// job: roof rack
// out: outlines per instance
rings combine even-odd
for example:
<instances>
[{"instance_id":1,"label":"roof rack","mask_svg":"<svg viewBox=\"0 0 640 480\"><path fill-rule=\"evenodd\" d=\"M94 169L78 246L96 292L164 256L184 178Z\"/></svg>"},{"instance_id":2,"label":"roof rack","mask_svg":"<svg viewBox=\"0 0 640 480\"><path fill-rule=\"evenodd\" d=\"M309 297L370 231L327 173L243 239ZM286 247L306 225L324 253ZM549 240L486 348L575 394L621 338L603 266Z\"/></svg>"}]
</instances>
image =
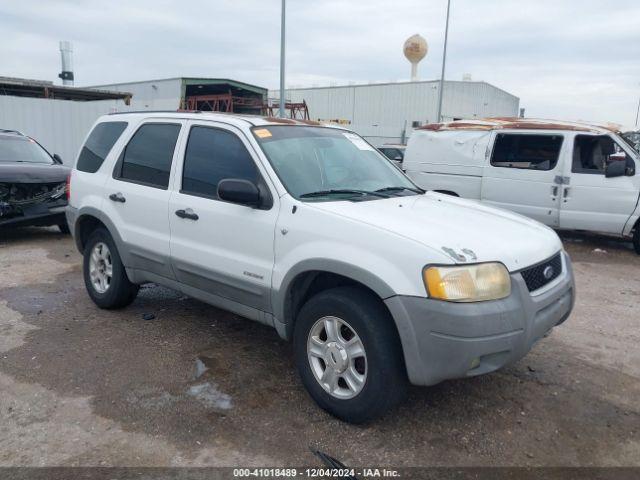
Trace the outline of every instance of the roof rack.
<instances>
[{"instance_id":1,"label":"roof rack","mask_svg":"<svg viewBox=\"0 0 640 480\"><path fill-rule=\"evenodd\" d=\"M179 110L147 110L125 111L111 112L107 114L111 116L130 114L143 114L170 113L187 114L191 113L196 114L208 114L208 113L221 115L232 116L245 121L254 127L256 124L250 121L247 117L256 116L252 115L240 114L231 112L209 111L177 109Z\"/></svg>"},{"instance_id":2,"label":"roof rack","mask_svg":"<svg viewBox=\"0 0 640 480\"><path fill-rule=\"evenodd\" d=\"M22 136L26 136L21 132L16 130L8 129L0 129L0 133L7 133L16 134Z\"/></svg>"},{"instance_id":3,"label":"roof rack","mask_svg":"<svg viewBox=\"0 0 640 480\"><path fill-rule=\"evenodd\" d=\"M176 110L141 110L121 111L111 112L107 115L115 115L136 114L140 114L144 113L144 114L167 113L203 113L202 111L196 110ZM218 112L211 112L214 113L220 113Z\"/></svg>"}]
</instances>

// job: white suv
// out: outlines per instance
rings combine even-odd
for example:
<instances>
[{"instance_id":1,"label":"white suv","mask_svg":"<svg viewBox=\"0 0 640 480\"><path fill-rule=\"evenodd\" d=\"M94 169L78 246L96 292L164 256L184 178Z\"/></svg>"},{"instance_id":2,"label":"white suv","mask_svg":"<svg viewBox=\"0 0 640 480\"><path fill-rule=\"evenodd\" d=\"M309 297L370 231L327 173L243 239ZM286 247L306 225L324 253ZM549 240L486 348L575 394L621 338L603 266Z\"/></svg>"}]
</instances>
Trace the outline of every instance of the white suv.
<instances>
[{"instance_id":1,"label":"white suv","mask_svg":"<svg viewBox=\"0 0 640 480\"><path fill-rule=\"evenodd\" d=\"M380 414L403 398L407 384L432 385L449 378L467 377L491 372L524 356L536 341L569 316L575 298L571 263L554 231L525 217L444 195L422 191L362 138L347 130L291 120L207 113L156 113L111 114L98 120L81 151L71 177L68 221L79 249L84 255L84 278L89 295L100 308L122 308L133 301L141 283L155 282L275 328L281 337L294 342L296 363L305 387L320 406L343 420L360 423Z\"/></svg>"}]
</instances>

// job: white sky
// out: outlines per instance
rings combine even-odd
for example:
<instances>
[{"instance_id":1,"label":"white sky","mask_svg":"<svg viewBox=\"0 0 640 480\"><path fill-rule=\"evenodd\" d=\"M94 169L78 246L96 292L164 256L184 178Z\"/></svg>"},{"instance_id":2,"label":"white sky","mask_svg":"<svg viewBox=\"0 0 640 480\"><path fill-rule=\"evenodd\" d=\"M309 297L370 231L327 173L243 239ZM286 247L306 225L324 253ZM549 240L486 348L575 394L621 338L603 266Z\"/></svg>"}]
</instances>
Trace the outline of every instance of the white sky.
<instances>
[{"instance_id":1,"label":"white sky","mask_svg":"<svg viewBox=\"0 0 640 480\"><path fill-rule=\"evenodd\" d=\"M55 80L60 70L58 40L73 41L76 86L182 76L225 77L273 88L278 85L280 0L194 0L181 2L165 0L84 0L25 0L0 3L0 31L4 32L0 48L0 75ZM485 80L520 97L528 116L576 120L611 121L633 126L640 95L640 0L452 0L452 10L446 79L461 80L463 73L471 73L474 80ZM431 49L418 72L423 79L439 78L447 0L288 0L287 85L305 86L408 79L410 68L402 53L403 41L418 32L428 40Z\"/></svg>"}]
</instances>

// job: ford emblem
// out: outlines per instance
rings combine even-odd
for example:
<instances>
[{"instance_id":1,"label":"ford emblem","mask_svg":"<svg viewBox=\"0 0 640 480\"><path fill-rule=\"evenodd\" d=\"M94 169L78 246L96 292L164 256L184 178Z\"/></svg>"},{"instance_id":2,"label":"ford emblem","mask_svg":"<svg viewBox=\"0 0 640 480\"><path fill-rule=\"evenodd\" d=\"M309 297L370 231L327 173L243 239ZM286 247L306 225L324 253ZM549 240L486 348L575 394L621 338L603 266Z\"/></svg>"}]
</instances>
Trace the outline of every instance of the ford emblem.
<instances>
[{"instance_id":1,"label":"ford emblem","mask_svg":"<svg viewBox=\"0 0 640 480\"><path fill-rule=\"evenodd\" d=\"M546 280L550 280L553 276L555 272L553 267L549 265L550 266L545 267L543 271L543 275Z\"/></svg>"}]
</instances>

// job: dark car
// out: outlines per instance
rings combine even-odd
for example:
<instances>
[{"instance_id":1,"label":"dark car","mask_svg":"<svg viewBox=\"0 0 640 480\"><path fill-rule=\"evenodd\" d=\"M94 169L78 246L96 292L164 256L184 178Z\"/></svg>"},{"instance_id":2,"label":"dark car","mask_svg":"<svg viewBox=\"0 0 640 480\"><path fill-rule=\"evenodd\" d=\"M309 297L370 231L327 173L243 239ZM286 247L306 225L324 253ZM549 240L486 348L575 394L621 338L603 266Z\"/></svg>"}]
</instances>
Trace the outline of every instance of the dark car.
<instances>
[{"instance_id":1,"label":"dark car","mask_svg":"<svg viewBox=\"0 0 640 480\"><path fill-rule=\"evenodd\" d=\"M385 144L377 148L380 151L400 168L402 169L402 164L404 157L404 153L407 145Z\"/></svg>"},{"instance_id":2,"label":"dark car","mask_svg":"<svg viewBox=\"0 0 640 480\"><path fill-rule=\"evenodd\" d=\"M0 227L33 225L38 226L57 225L63 233L69 233L64 211L67 204L67 178L71 170L64 166L59 156L50 154L35 140L16 131L0 130Z\"/></svg>"}]
</instances>

